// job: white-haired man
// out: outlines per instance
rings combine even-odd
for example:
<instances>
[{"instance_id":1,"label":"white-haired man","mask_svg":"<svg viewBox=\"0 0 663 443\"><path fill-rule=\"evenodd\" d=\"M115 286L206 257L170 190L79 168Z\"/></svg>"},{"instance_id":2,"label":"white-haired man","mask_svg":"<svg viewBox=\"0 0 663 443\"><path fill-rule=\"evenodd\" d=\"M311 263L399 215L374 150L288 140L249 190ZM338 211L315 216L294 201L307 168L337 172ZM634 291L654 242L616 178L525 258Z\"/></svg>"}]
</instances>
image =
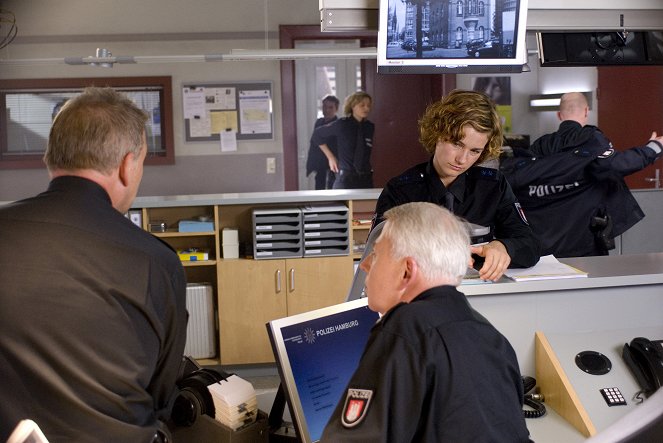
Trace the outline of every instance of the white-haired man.
<instances>
[{"instance_id":1,"label":"white-haired man","mask_svg":"<svg viewBox=\"0 0 663 443\"><path fill-rule=\"evenodd\" d=\"M322 441L363 442L528 442L529 438L522 411L523 386L515 353L506 338L470 307L464 295L457 290L470 260L470 239L465 224L448 210L431 203L417 202L396 206L385 213L386 222L372 253L360 266L367 272L366 287L369 308L384 315L372 330L358 367L324 431Z\"/></svg>"}]
</instances>

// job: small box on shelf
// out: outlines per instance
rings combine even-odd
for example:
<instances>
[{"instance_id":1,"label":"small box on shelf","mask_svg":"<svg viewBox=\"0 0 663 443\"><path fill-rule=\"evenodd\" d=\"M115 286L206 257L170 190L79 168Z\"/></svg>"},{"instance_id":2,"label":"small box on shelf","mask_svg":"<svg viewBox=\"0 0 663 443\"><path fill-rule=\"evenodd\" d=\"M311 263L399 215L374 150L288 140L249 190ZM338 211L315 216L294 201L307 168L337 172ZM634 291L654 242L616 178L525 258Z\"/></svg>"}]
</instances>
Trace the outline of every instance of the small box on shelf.
<instances>
[{"instance_id":1,"label":"small box on shelf","mask_svg":"<svg viewBox=\"0 0 663 443\"><path fill-rule=\"evenodd\" d=\"M179 257L181 261L198 261L209 260L209 250L205 249L195 248L189 248L183 249L177 251Z\"/></svg>"},{"instance_id":2,"label":"small box on shelf","mask_svg":"<svg viewBox=\"0 0 663 443\"><path fill-rule=\"evenodd\" d=\"M209 232L214 231L214 222L207 220L181 220L178 224L178 232Z\"/></svg>"},{"instance_id":3,"label":"small box on shelf","mask_svg":"<svg viewBox=\"0 0 663 443\"><path fill-rule=\"evenodd\" d=\"M222 231L222 257L225 259L234 259L239 258L239 243L238 230L234 228L224 228Z\"/></svg>"}]
</instances>

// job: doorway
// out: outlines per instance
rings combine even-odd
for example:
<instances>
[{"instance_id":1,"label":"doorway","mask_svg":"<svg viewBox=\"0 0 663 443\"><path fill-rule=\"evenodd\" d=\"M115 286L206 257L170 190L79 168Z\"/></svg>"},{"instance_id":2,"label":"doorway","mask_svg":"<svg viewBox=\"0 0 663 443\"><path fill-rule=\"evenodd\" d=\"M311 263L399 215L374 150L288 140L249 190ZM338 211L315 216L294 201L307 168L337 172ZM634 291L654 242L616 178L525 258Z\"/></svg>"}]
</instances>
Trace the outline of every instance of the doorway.
<instances>
[{"instance_id":1,"label":"doorway","mask_svg":"<svg viewBox=\"0 0 663 443\"><path fill-rule=\"evenodd\" d=\"M343 117L343 102L345 97L361 88L361 65L358 59L311 59L295 61L295 81L297 86L296 97L297 145L298 182L300 190L310 190L315 189L315 172L306 177L306 165L310 144L310 139L316 119L322 117L321 106L321 99L328 94L336 96L340 102L338 113L338 117ZM356 40L326 40L322 41L314 40L295 42L295 48L317 49L334 47L339 48L359 47L360 42Z\"/></svg>"},{"instance_id":2,"label":"doorway","mask_svg":"<svg viewBox=\"0 0 663 443\"><path fill-rule=\"evenodd\" d=\"M411 166L429 157L419 145L417 121L429 104L455 88L456 83L455 74L407 75L401 74L377 75L376 59L356 60L360 67L356 74L362 81L352 90L361 89L373 96L373 105L369 118L375 125L375 144L371 160L375 171L373 177L375 186L379 188L390 178L403 171L406 166ZM281 60L281 83L283 144L284 183L286 191L308 189L304 186L300 187L299 140L303 138L307 150L317 109L310 108L311 103L317 104L318 97L306 99L310 109L304 113L308 119L303 126L297 121L300 94L301 92L295 79L295 60ZM353 45L358 41L361 47L375 47L377 34L373 31L341 32L320 32L320 25L280 25L279 30L280 48L293 48L301 42L315 40L351 41ZM342 101L345 96L337 89L338 98Z\"/></svg>"}]
</instances>

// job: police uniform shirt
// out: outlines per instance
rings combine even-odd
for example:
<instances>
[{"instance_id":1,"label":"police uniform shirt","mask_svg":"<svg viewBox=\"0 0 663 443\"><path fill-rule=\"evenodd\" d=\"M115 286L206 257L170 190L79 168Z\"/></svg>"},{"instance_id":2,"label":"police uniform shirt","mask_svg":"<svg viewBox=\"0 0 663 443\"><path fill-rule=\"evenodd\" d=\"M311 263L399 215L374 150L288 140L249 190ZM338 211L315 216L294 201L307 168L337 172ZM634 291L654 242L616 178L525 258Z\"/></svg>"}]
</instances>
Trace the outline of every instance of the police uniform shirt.
<instances>
[{"instance_id":1,"label":"police uniform shirt","mask_svg":"<svg viewBox=\"0 0 663 443\"><path fill-rule=\"evenodd\" d=\"M319 145L314 143L312 137L310 144L306 166L306 176L310 175L313 171L322 172L329 170L328 161L325 155L319 147ZM337 120L338 119L335 115L332 119L326 122L323 117L317 119L314 125L314 133L318 128ZM335 140L328 140L328 145L331 151L336 154Z\"/></svg>"},{"instance_id":2,"label":"police uniform shirt","mask_svg":"<svg viewBox=\"0 0 663 443\"><path fill-rule=\"evenodd\" d=\"M511 259L510 267L530 267L538 262L541 245L528 225L525 216L508 183L502 174L495 169L473 166L457 178L447 190L434 169L432 157L428 162L417 165L389 181L383 190L377 202L375 225L383 220L383 215L388 209L409 202L431 202L449 208L458 216L474 224L490 227L493 237L503 243ZM453 204L448 204L446 198L449 191L453 196Z\"/></svg>"},{"instance_id":3,"label":"police uniform shirt","mask_svg":"<svg viewBox=\"0 0 663 443\"><path fill-rule=\"evenodd\" d=\"M536 156L545 156L556 153L563 149L565 146L576 145L591 138L596 127L589 125L583 126L579 123L573 120L565 120L560 123L557 131L542 136L534 141L529 148Z\"/></svg>"},{"instance_id":4,"label":"police uniform shirt","mask_svg":"<svg viewBox=\"0 0 663 443\"><path fill-rule=\"evenodd\" d=\"M363 174L371 172L370 158L373 140L374 130L374 124L368 120L358 121L353 117L343 117L329 124L323 126L314 131L311 142L317 145L326 144L335 137L336 141L337 157L338 166L340 170L355 173L359 173Z\"/></svg>"},{"instance_id":5,"label":"police uniform shirt","mask_svg":"<svg viewBox=\"0 0 663 443\"><path fill-rule=\"evenodd\" d=\"M20 419L29 417L37 422L50 442L151 442L158 429L164 430L169 416L186 339L186 276L176 253L161 240L138 227L114 208L106 191L96 183L80 177L64 176L52 179L46 192L0 208L0 347L0 378L3 384L0 406L0 441L4 441Z\"/></svg>"},{"instance_id":6,"label":"police uniform shirt","mask_svg":"<svg viewBox=\"0 0 663 443\"><path fill-rule=\"evenodd\" d=\"M372 330L360 362L323 433L321 442L433 442L438 443L529 442L529 435L522 412L523 388L516 355L506 338L471 309L464 295L451 286L440 286L426 290L410 303L398 305L384 315Z\"/></svg>"}]
</instances>

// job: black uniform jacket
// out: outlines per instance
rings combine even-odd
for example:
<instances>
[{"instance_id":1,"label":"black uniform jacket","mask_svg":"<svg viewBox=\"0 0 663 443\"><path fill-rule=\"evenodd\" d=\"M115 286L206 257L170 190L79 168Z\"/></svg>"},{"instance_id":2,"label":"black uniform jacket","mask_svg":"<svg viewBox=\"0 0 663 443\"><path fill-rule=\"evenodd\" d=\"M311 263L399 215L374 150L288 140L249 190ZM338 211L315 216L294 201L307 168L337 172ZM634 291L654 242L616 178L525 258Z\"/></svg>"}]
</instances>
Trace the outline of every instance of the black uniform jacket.
<instances>
[{"instance_id":1,"label":"black uniform jacket","mask_svg":"<svg viewBox=\"0 0 663 443\"><path fill-rule=\"evenodd\" d=\"M175 252L160 240L138 227L112 207L110 198L101 186L84 178L66 176L53 179L46 191L37 196L0 208L0 378L2 385L0 407L0 441L4 441L20 419L30 418L37 422L50 442L151 442L157 428L165 429L161 422L168 420L185 343L187 318L185 295L186 282L182 265Z\"/></svg>"},{"instance_id":2,"label":"black uniform jacket","mask_svg":"<svg viewBox=\"0 0 663 443\"><path fill-rule=\"evenodd\" d=\"M337 162L340 170L356 173L367 173L371 172L370 156L373 144L374 128L374 124L367 120L358 122L353 116L341 118L333 122L320 127L314 131L311 141L314 145L328 144L336 142L337 158Z\"/></svg>"},{"instance_id":3,"label":"black uniform jacket","mask_svg":"<svg viewBox=\"0 0 663 443\"><path fill-rule=\"evenodd\" d=\"M464 295L451 286L438 286L425 291L411 302L393 307L373 328L357 369L348 385L348 393L358 389L371 399L358 420L344 394L332 415L321 438L322 442L385 442L404 443L408 442L453 443L471 442L514 443L530 441L522 411L523 386L515 353L505 337L470 307ZM355 419L353 426L347 426L348 417Z\"/></svg>"},{"instance_id":4,"label":"black uniform jacket","mask_svg":"<svg viewBox=\"0 0 663 443\"><path fill-rule=\"evenodd\" d=\"M623 177L640 170L653 162L661 153L661 145L655 141L651 141L645 146L636 147L623 151L614 150L611 143L599 129L593 126L581 126L577 122L565 121L560 126L560 136L549 135L542 141L537 140L533 145L539 153L547 151L548 155L538 155L530 150L514 150L514 157L501 159L500 168L507 178L526 213L532 228L541 241L543 255L553 254L557 257L568 257L607 254L607 248L597 238L591 227L594 217L609 215L612 228L608 234L610 238L620 235L644 217L642 210L624 182Z\"/></svg>"},{"instance_id":5,"label":"black uniform jacket","mask_svg":"<svg viewBox=\"0 0 663 443\"><path fill-rule=\"evenodd\" d=\"M318 144L314 144L311 138L307 159L306 168L306 176L310 175L313 171L322 172L329 170L329 165L328 160L324 152L320 149ZM324 125L337 120L337 117L335 117L327 123L322 117L317 119L314 125L314 131ZM327 140L330 149L336 156L336 143L334 137Z\"/></svg>"},{"instance_id":6,"label":"black uniform jacket","mask_svg":"<svg viewBox=\"0 0 663 443\"><path fill-rule=\"evenodd\" d=\"M503 243L511 259L510 267L531 267L539 261L540 246L538 240L528 225L510 186L502 174L495 169L473 166L465 173L456 178L448 190L454 195L453 211L456 215L474 224L490 227L493 237ZM431 202L445 207L446 190L433 167L432 158L426 163L420 164L391 179L384 188L377 202L374 225L382 221L384 212L393 207L410 202Z\"/></svg>"}]
</instances>

